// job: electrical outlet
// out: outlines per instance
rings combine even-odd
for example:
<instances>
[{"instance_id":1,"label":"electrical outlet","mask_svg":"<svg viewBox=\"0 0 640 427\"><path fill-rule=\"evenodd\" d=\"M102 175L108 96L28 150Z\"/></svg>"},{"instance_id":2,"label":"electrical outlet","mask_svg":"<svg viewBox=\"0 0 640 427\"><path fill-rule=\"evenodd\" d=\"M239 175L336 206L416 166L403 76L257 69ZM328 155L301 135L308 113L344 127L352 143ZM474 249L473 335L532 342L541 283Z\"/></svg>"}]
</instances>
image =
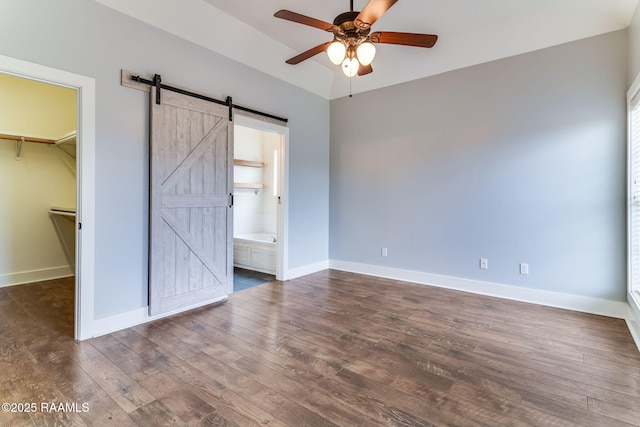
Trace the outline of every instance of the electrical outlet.
<instances>
[{"instance_id":1,"label":"electrical outlet","mask_svg":"<svg viewBox=\"0 0 640 427\"><path fill-rule=\"evenodd\" d=\"M482 258L480 260L480 268L483 269L488 269L488 259Z\"/></svg>"},{"instance_id":2,"label":"electrical outlet","mask_svg":"<svg viewBox=\"0 0 640 427\"><path fill-rule=\"evenodd\" d=\"M529 274L529 265L526 263L520 263L520 274L527 275Z\"/></svg>"},{"instance_id":3,"label":"electrical outlet","mask_svg":"<svg viewBox=\"0 0 640 427\"><path fill-rule=\"evenodd\" d=\"M381 256L386 257L388 256L388 252L387 248L382 248L381 251Z\"/></svg>"}]
</instances>

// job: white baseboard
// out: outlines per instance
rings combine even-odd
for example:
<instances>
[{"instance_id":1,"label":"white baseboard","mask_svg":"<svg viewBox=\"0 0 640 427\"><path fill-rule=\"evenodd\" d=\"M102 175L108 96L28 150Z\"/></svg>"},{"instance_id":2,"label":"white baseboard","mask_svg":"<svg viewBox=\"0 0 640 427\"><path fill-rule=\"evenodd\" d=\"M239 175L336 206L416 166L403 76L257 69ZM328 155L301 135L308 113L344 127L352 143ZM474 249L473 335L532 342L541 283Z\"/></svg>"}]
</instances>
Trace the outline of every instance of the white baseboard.
<instances>
[{"instance_id":1,"label":"white baseboard","mask_svg":"<svg viewBox=\"0 0 640 427\"><path fill-rule=\"evenodd\" d=\"M628 292L628 296L630 316L627 320L627 324L631 334L639 350L640 350L640 294Z\"/></svg>"},{"instance_id":2,"label":"white baseboard","mask_svg":"<svg viewBox=\"0 0 640 427\"><path fill-rule=\"evenodd\" d=\"M286 281L325 270L329 268L362 274L393 279L508 299L617 318L625 319L636 344L640 351L640 319L636 319L628 303L623 302L554 292L501 284L427 273L337 260L329 260L289 270ZM126 312L94 320L80 340L96 337L159 319L223 300L228 296L156 316L148 316L148 306Z\"/></svg>"},{"instance_id":3,"label":"white baseboard","mask_svg":"<svg viewBox=\"0 0 640 427\"><path fill-rule=\"evenodd\" d=\"M57 267L45 269L20 272L0 275L0 287L4 287L35 282L56 279L66 277L73 276L74 272L71 266L60 266L62 267Z\"/></svg>"},{"instance_id":4,"label":"white baseboard","mask_svg":"<svg viewBox=\"0 0 640 427\"><path fill-rule=\"evenodd\" d=\"M288 270L285 276L284 280L290 280L294 279L328 269L330 264L328 260L323 261Z\"/></svg>"},{"instance_id":5,"label":"white baseboard","mask_svg":"<svg viewBox=\"0 0 640 427\"><path fill-rule=\"evenodd\" d=\"M548 291L509 285L434 274L352 262L336 260L330 260L330 268L340 270L428 285L513 300L532 303L622 319L630 319L630 309L627 302L616 301Z\"/></svg>"},{"instance_id":6,"label":"white baseboard","mask_svg":"<svg viewBox=\"0 0 640 427\"><path fill-rule=\"evenodd\" d=\"M625 320L634 341L639 351L640 351L640 323L636 320L633 318L629 318Z\"/></svg>"},{"instance_id":7,"label":"white baseboard","mask_svg":"<svg viewBox=\"0 0 640 427\"><path fill-rule=\"evenodd\" d=\"M159 315L154 316L150 316L148 312L148 307L144 307L113 315L93 320L91 325L87 325L82 336L77 339L84 340L104 335L135 326L184 312L210 304L222 301L229 296L225 296L204 302L199 303L188 307Z\"/></svg>"},{"instance_id":8,"label":"white baseboard","mask_svg":"<svg viewBox=\"0 0 640 427\"><path fill-rule=\"evenodd\" d=\"M148 307L144 307L113 315L93 320L90 325L83 326L84 330L81 337L78 339L83 340L108 334L117 331L183 312L222 300L228 297L226 296L218 299L199 304L183 309L157 316L149 316L148 311ZM288 270L284 280L288 280L325 270L329 268L329 260L316 263L293 269Z\"/></svg>"}]
</instances>

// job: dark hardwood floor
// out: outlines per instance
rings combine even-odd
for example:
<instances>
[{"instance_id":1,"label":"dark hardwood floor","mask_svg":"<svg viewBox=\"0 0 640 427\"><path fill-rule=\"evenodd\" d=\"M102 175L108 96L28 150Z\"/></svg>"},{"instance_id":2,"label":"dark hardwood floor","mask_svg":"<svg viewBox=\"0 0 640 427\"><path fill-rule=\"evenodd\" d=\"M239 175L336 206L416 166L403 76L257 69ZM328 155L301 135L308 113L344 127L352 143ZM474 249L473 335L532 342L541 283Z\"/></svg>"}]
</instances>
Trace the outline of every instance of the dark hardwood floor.
<instances>
[{"instance_id":1,"label":"dark hardwood floor","mask_svg":"<svg viewBox=\"0 0 640 427\"><path fill-rule=\"evenodd\" d=\"M640 357L623 320L615 319L330 270L283 283L274 281L233 295L225 302L83 342L73 341L73 283L68 279L0 289L0 401L38 405L35 413L0 412L0 426L38 425L157 426L171 425L240 426L362 426L389 425L416 426L640 426ZM68 412L59 411L59 403L69 404ZM58 411L42 411L41 402Z\"/></svg>"}]
</instances>

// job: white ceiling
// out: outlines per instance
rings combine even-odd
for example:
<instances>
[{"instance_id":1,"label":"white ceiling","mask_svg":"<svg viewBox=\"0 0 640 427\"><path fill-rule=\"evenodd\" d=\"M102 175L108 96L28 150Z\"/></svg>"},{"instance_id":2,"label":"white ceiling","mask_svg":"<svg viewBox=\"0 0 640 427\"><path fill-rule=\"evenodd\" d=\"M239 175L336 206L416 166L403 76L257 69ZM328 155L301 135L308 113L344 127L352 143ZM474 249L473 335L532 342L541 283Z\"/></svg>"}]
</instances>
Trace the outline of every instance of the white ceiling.
<instances>
[{"instance_id":1,"label":"white ceiling","mask_svg":"<svg viewBox=\"0 0 640 427\"><path fill-rule=\"evenodd\" d=\"M391 85L605 33L628 27L639 0L400 0L372 26L372 31L394 31L439 34L439 40L432 49L379 44L371 75L352 78L352 92L356 93ZM329 22L337 15L349 9L349 0L300 1L294 0L96 0L99 2L243 63L329 99L345 96L349 94L349 79L322 54L295 66L284 64L286 59L331 39L331 34L318 29L279 19L272 16L277 10L286 9ZM354 0L355 10L361 10L368 0Z\"/></svg>"}]
</instances>

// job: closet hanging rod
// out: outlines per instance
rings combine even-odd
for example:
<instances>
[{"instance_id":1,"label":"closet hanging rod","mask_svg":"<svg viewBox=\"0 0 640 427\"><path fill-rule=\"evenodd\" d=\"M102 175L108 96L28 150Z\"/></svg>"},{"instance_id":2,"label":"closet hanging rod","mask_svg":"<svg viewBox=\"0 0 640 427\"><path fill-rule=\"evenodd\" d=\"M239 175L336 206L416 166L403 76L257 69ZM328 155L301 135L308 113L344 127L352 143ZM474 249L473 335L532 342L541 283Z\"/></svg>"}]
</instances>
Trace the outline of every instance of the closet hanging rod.
<instances>
[{"instance_id":1,"label":"closet hanging rod","mask_svg":"<svg viewBox=\"0 0 640 427\"><path fill-rule=\"evenodd\" d=\"M51 144L55 144L56 140L43 138L31 137L24 136L11 134L0 134L0 139L12 141L18 141L38 143Z\"/></svg>"}]
</instances>

